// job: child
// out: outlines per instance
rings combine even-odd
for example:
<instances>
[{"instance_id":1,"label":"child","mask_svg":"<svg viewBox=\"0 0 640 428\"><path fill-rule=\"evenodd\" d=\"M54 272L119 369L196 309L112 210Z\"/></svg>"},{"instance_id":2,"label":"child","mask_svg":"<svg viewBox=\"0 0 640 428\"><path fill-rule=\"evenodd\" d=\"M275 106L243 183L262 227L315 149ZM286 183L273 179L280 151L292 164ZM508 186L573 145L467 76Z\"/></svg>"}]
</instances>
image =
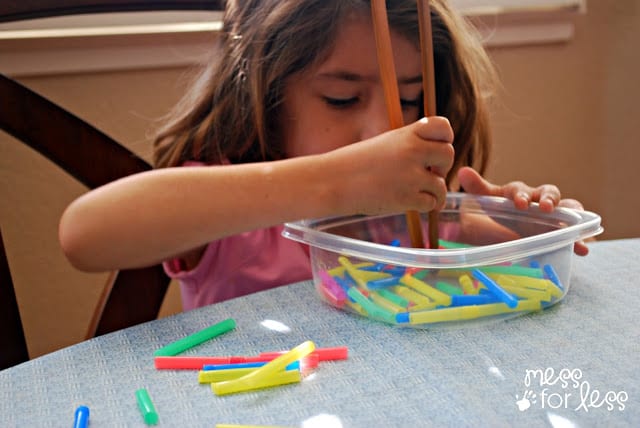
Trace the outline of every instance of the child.
<instances>
[{"instance_id":1,"label":"child","mask_svg":"<svg viewBox=\"0 0 640 428\"><path fill-rule=\"evenodd\" d=\"M307 248L280 236L283 222L331 215L392 213L413 210L424 212L443 207L447 189L509 197L523 210L533 200L549 211L559 204L580 208L578 201L560 201L560 191L553 185L530 187L518 181L500 187L481 178L487 163L490 139L484 101L494 77L489 60L470 28L443 0L431 1L435 61L437 110L441 117L423 118L420 56L416 0L401 0L386 2L405 126L390 132L380 79L368 0L228 0L222 30L214 46L212 60L156 138L155 170L119 180L83 195L69 206L60 221L60 241L67 256L78 269L96 271L138 267L163 262L168 275L180 280L184 310L311 277ZM586 246L576 246L578 253L586 254Z\"/></svg>"}]
</instances>

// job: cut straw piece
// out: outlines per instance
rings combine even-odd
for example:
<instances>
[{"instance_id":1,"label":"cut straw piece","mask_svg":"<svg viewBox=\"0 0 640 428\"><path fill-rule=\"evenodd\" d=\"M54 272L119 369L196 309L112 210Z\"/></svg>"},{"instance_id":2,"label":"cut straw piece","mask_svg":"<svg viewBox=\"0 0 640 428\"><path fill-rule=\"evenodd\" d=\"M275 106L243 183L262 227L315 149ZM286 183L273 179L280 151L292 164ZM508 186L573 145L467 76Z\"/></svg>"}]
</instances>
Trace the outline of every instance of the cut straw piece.
<instances>
[{"instance_id":1,"label":"cut straw piece","mask_svg":"<svg viewBox=\"0 0 640 428\"><path fill-rule=\"evenodd\" d=\"M403 126L403 118L395 68L393 58L389 26L385 0L372 0L371 5L372 17L380 75L384 93L385 101L391 129L399 128ZM406 211L406 219L412 247L417 248L424 248L424 240L422 234L422 230L419 213L414 210ZM436 246L438 242L436 239Z\"/></svg>"},{"instance_id":2,"label":"cut straw piece","mask_svg":"<svg viewBox=\"0 0 640 428\"><path fill-rule=\"evenodd\" d=\"M422 64L422 73L424 108L424 115L428 117L437 114L436 109L435 77L434 70L433 45L429 0L417 0ZM428 225L429 247L436 250L439 246L438 217L438 210L431 210L428 215Z\"/></svg>"},{"instance_id":3,"label":"cut straw piece","mask_svg":"<svg viewBox=\"0 0 640 428\"><path fill-rule=\"evenodd\" d=\"M154 356L160 357L175 356L206 341L210 340L235 328L237 323L232 319L227 319L216 324L201 330L193 334L171 343L155 351Z\"/></svg>"}]
</instances>

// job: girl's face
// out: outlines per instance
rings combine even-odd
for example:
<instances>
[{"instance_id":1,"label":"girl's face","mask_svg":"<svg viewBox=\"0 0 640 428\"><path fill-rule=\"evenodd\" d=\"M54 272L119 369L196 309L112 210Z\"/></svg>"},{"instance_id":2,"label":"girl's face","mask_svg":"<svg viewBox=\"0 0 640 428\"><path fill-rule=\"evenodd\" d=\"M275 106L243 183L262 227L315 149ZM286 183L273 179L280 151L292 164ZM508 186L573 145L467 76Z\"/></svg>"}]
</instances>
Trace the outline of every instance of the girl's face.
<instances>
[{"instance_id":1,"label":"girl's face","mask_svg":"<svg viewBox=\"0 0 640 428\"><path fill-rule=\"evenodd\" d=\"M370 16L358 14L346 20L339 31L336 44L325 62L290 77L285 87L281 116L286 156L291 157L322 153L369 138L389 130L389 123L377 59L375 40ZM412 43L392 31L391 36L397 77L405 125L418 119L422 88L420 52Z\"/></svg>"}]
</instances>

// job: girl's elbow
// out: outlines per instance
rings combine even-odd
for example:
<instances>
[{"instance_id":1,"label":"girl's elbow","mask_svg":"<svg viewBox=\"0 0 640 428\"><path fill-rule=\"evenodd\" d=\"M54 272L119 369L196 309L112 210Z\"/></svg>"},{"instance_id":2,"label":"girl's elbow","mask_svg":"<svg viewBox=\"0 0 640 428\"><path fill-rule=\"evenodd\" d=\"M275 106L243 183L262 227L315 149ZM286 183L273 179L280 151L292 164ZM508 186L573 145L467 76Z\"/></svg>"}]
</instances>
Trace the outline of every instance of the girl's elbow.
<instances>
[{"instance_id":1,"label":"girl's elbow","mask_svg":"<svg viewBox=\"0 0 640 428\"><path fill-rule=\"evenodd\" d=\"M64 255L74 268L82 271L89 272L101 271L91 261L89 257L90 253L86 235L82 232L78 222L74 221L72 214L67 209L63 214L60 220L58 228L58 238L61 249Z\"/></svg>"}]
</instances>

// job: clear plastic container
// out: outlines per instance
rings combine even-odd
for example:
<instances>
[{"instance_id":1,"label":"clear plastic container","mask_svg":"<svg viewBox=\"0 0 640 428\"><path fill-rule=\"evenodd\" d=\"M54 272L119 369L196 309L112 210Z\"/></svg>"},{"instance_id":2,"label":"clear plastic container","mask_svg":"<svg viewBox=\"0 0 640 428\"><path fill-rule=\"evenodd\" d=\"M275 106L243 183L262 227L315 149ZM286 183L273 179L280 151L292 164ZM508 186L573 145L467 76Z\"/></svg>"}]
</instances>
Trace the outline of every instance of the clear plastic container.
<instances>
[{"instance_id":1,"label":"clear plastic container","mask_svg":"<svg viewBox=\"0 0 640 428\"><path fill-rule=\"evenodd\" d=\"M320 297L335 307L396 326L430 328L505 319L546 308L562 300L569 290L574 242L602 233L600 218L596 213L559 208L550 213L543 213L535 203L526 210L517 210L509 199L449 192L445 208L439 212L440 249L411 248L405 215L335 217L287 223L283 233L285 237L309 244L314 283ZM425 240L428 235L428 215L422 214L421 219Z\"/></svg>"}]
</instances>

